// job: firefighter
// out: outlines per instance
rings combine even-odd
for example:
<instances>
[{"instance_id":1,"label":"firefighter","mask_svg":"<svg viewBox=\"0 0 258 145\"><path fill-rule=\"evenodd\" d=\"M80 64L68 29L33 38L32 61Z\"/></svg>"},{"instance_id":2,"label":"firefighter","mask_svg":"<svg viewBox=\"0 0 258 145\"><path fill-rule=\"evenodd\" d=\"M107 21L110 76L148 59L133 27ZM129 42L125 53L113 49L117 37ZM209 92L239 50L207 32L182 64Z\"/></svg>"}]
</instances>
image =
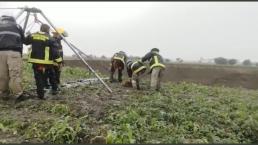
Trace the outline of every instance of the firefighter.
<instances>
[{"instance_id":1,"label":"firefighter","mask_svg":"<svg viewBox=\"0 0 258 145\"><path fill-rule=\"evenodd\" d=\"M60 34L64 37L68 37L68 34L65 30L61 28L57 28L57 32L52 32L53 36L53 38L57 43L57 51L59 55L62 59L63 60L59 63L54 62L54 67L53 65L55 75L56 77L56 81L58 86L58 90L60 90L60 82L61 70L64 64L63 57L63 50L61 42L62 38L60 35ZM46 88L48 89L50 88L50 84L48 80L50 80L49 77L50 74L51 76L51 72L47 72L47 76L48 76L46 80Z\"/></svg>"},{"instance_id":2,"label":"firefighter","mask_svg":"<svg viewBox=\"0 0 258 145\"><path fill-rule=\"evenodd\" d=\"M57 45L55 41L54 41L52 37L50 37L49 32L50 27L46 24L42 24L40 28L40 31L29 35L25 38L25 42L26 46L31 44L31 50L28 59L28 63L32 63L32 67L34 72L34 77L36 82L37 90L37 94L40 99L45 99L44 96L44 91L46 76L46 72L50 72L50 81L52 89L52 93L53 95L57 94L57 85L53 68L53 63L56 62L61 62L62 58L58 55L57 50Z\"/></svg>"},{"instance_id":3,"label":"firefighter","mask_svg":"<svg viewBox=\"0 0 258 145\"><path fill-rule=\"evenodd\" d=\"M126 60L127 62L127 56L125 52L121 51L117 52L119 53L115 53L111 59L111 65L110 78L110 82L113 82L114 80L113 76L114 76L115 71L118 70L118 81L121 82L122 82L122 70L123 72L125 65Z\"/></svg>"},{"instance_id":4,"label":"firefighter","mask_svg":"<svg viewBox=\"0 0 258 145\"><path fill-rule=\"evenodd\" d=\"M162 75L163 70L165 69L165 65L164 65L162 56L159 53L159 49L157 48L152 48L150 52L145 55L141 60L143 62L148 61L150 62L149 66L150 66L151 79L150 86L151 88L158 91L160 88L160 82Z\"/></svg>"},{"instance_id":5,"label":"firefighter","mask_svg":"<svg viewBox=\"0 0 258 145\"><path fill-rule=\"evenodd\" d=\"M146 66L139 60L136 61L128 60L126 64L127 70L127 72L128 76L133 88L137 88L135 89L140 90L140 84L139 86L140 76L142 76L146 70Z\"/></svg>"},{"instance_id":6,"label":"firefighter","mask_svg":"<svg viewBox=\"0 0 258 145\"><path fill-rule=\"evenodd\" d=\"M0 97L6 97L2 99L12 99L17 100L22 97L23 93L22 84L22 53L23 49L24 33L20 25L17 24L15 18L11 16L8 16L4 15L0 17ZM10 96L7 95L10 94Z\"/></svg>"}]
</instances>

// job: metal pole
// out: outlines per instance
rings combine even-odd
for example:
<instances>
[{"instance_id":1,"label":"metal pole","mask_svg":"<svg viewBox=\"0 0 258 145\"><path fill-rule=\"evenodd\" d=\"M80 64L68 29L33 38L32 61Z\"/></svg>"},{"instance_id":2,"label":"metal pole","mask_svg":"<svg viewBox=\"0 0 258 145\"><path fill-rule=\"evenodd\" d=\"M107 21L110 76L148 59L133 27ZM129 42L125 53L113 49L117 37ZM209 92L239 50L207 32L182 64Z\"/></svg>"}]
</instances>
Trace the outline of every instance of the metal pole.
<instances>
[{"instance_id":1,"label":"metal pole","mask_svg":"<svg viewBox=\"0 0 258 145\"><path fill-rule=\"evenodd\" d=\"M23 14L25 10L23 8L16 16L15 18L16 20Z\"/></svg>"},{"instance_id":2,"label":"metal pole","mask_svg":"<svg viewBox=\"0 0 258 145\"><path fill-rule=\"evenodd\" d=\"M74 49L70 43L64 38L66 37L63 37L60 33L60 35L63 39L64 41L71 49L77 56L78 57L82 60L84 64L92 70L96 76L102 83L107 89L111 94L112 92L112 91L107 85L95 72L88 64L82 56L76 51ZM58 32L56 28L51 22L44 14L42 11L40 12L41 14L53 28L58 34Z\"/></svg>"},{"instance_id":3,"label":"metal pole","mask_svg":"<svg viewBox=\"0 0 258 145\"><path fill-rule=\"evenodd\" d=\"M27 12L26 18L24 24L23 29L24 33L29 19L30 13L31 12Z\"/></svg>"},{"instance_id":4,"label":"metal pole","mask_svg":"<svg viewBox=\"0 0 258 145\"><path fill-rule=\"evenodd\" d=\"M72 43L70 43L78 52L84 55L84 56L87 57L87 55L82 51L76 47ZM91 71L90 71L90 75L91 75ZM89 69L90 70L90 69Z\"/></svg>"},{"instance_id":5,"label":"metal pole","mask_svg":"<svg viewBox=\"0 0 258 145\"><path fill-rule=\"evenodd\" d=\"M91 73L92 71L99 80L100 81L101 81L103 85L105 85L106 88L111 92L112 92L108 85L105 83L95 71L96 70L92 69L90 65L85 61L85 63L87 66L91 71ZM84 54L86 54L81 51L76 47L72 44L71 45L72 47L78 50Z\"/></svg>"}]
</instances>

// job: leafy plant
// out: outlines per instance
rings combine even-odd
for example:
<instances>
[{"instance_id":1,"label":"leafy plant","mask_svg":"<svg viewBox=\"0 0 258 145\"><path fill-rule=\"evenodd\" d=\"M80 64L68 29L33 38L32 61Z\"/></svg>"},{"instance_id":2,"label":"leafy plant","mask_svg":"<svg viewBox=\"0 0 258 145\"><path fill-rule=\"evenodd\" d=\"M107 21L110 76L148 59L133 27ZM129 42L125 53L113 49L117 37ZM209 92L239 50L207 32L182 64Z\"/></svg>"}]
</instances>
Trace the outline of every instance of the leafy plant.
<instances>
[{"instance_id":1,"label":"leafy plant","mask_svg":"<svg viewBox=\"0 0 258 145\"><path fill-rule=\"evenodd\" d=\"M69 120L69 116L65 117L64 120L62 119L59 120L51 127L46 135L46 138L52 142L55 143L72 143L76 142L76 131L70 126L68 122Z\"/></svg>"}]
</instances>

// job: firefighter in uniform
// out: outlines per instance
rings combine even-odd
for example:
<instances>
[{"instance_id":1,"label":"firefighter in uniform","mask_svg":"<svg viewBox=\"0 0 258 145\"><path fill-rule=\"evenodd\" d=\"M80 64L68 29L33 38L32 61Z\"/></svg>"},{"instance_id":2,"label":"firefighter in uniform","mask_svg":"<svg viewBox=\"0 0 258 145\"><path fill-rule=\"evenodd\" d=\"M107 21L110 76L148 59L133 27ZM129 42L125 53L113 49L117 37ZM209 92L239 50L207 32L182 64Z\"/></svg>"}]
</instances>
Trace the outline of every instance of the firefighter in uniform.
<instances>
[{"instance_id":1,"label":"firefighter in uniform","mask_svg":"<svg viewBox=\"0 0 258 145\"><path fill-rule=\"evenodd\" d=\"M110 82L113 82L114 80L113 76L114 76L115 71L118 70L118 81L121 82L122 82L122 70L123 72L125 65L126 60L127 62L127 55L124 53L126 52L120 51L117 53L115 53L111 59L111 65L110 78Z\"/></svg>"},{"instance_id":2,"label":"firefighter in uniform","mask_svg":"<svg viewBox=\"0 0 258 145\"><path fill-rule=\"evenodd\" d=\"M151 88L157 90L157 92L160 88L160 82L162 75L163 70L165 69L165 65L164 65L162 56L159 53L159 49L157 48L152 48L150 52L145 55L141 60L143 62L148 61L150 62L149 67L150 65L151 81L150 86Z\"/></svg>"},{"instance_id":3,"label":"firefighter in uniform","mask_svg":"<svg viewBox=\"0 0 258 145\"><path fill-rule=\"evenodd\" d=\"M40 99L45 99L44 96L44 91L46 76L46 72L51 72L50 79L51 77L50 81L52 88L52 93L53 95L57 94L57 85L53 68L53 63L56 62L61 62L61 58L58 54L56 48L57 48L57 44L49 34L49 30L50 28L47 24L42 24L40 28L40 32L37 32L27 36L25 39L25 44L27 45L31 44L31 50L29 54L28 61L30 63L32 63L32 66L36 83L37 89L37 94Z\"/></svg>"},{"instance_id":4,"label":"firefighter in uniform","mask_svg":"<svg viewBox=\"0 0 258 145\"><path fill-rule=\"evenodd\" d=\"M140 76L143 75L146 70L146 67L140 60L136 61L133 62L132 60L128 60L126 64L128 76L133 87L133 88L137 88L139 91L140 87L139 83L140 79Z\"/></svg>"},{"instance_id":5,"label":"firefighter in uniform","mask_svg":"<svg viewBox=\"0 0 258 145\"><path fill-rule=\"evenodd\" d=\"M68 33L63 29L61 28L57 28L57 32L52 32L53 36L53 38L57 43L57 51L62 60L62 61L58 63L54 62L53 66L55 75L56 77L56 81L58 86L58 90L60 90L60 82L61 70L64 64L63 59L63 48L61 42L62 38L59 34L63 35L63 37L68 37ZM46 80L46 87L47 89L51 86L50 85L48 80L50 80L49 75L52 75L48 73L50 72L47 72L47 76L48 76Z\"/></svg>"}]
</instances>

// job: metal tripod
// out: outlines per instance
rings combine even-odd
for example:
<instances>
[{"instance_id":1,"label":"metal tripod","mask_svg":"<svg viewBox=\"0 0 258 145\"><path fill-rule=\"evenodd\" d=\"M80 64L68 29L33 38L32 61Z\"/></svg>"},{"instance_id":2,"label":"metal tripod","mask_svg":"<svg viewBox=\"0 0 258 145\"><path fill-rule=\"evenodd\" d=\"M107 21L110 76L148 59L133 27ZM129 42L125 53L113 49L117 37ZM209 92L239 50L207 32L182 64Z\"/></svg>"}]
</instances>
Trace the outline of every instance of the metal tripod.
<instances>
[{"instance_id":1,"label":"metal tripod","mask_svg":"<svg viewBox=\"0 0 258 145\"><path fill-rule=\"evenodd\" d=\"M82 54L86 54L79 49L67 41L65 37L63 35L59 34L67 45L76 55L86 66L90 71L94 73L94 74L98 79L105 87L111 94L112 92L112 91L110 87L105 83L86 61L81 55ZM53 24L45 15L40 9L36 8L32 7L34 8L23 7L25 8L16 8L21 10L17 15L15 18L16 18L16 21L23 13L27 12L25 20L23 27L24 32L25 32L29 18L31 12L32 13L36 14L38 13L42 15L43 17L58 34L58 32L56 28Z\"/></svg>"}]
</instances>

